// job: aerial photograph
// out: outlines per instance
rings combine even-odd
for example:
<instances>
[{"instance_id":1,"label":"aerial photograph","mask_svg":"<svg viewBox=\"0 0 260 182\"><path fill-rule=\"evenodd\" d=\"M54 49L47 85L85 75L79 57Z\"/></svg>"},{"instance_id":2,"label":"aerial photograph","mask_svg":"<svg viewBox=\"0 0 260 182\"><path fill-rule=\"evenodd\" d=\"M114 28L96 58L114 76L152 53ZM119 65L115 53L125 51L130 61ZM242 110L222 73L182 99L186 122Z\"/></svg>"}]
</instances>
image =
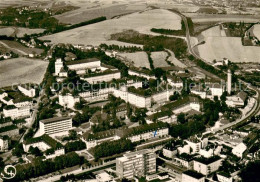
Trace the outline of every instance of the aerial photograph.
<instances>
[{"instance_id":1,"label":"aerial photograph","mask_svg":"<svg viewBox=\"0 0 260 182\"><path fill-rule=\"evenodd\" d=\"M147 182L260 182L260 0L0 0L0 182Z\"/></svg>"}]
</instances>

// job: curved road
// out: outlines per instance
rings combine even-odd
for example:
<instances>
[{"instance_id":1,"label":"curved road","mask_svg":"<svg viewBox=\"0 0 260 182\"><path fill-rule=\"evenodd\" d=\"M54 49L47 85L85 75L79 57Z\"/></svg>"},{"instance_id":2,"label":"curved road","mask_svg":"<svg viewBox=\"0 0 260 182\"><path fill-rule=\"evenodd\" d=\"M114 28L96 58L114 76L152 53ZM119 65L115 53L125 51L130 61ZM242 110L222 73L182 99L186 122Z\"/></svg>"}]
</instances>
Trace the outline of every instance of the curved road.
<instances>
[{"instance_id":1,"label":"curved road","mask_svg":"<svg viewBox=\"0 0 260 182\"><path fill-rule=\"evenodd\" d=\"M256 103L255 110L251 110L247 116L241 120L241 119L231 123L227 125L220 128L222 130L230 128L236 127L243 123L247 122L253 116L257 115L260 111L260 91L259 89L255 87L250 85L250 84L243 81L244 80L238 80L241 82L246 85L249 85L248 88L255 91L257 93L256 96ZM189 53L193 55L194 57L203 61L206 63L207 63L207 61L203 59L195 53L193 49L192 49L190 37L190 33L188 24L186 16L185 16L179 12L174 10L172 11L176 13L180 16L181 16L184 22L186 29L186 39L188 47Z\"/></svg>"}]
</instances>

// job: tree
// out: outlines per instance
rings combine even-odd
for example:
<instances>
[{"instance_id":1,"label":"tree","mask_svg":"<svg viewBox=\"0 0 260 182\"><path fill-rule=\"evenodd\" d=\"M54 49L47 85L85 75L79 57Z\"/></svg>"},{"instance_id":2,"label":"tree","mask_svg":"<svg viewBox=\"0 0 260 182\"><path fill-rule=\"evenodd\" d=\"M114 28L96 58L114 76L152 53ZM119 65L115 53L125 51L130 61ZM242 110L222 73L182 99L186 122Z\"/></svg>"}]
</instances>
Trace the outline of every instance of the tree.
<instances>
[{"instance_id":1,"label":"tree","mask_svg":"<svg viewBox=\"0 0 260 182\"><path fill-rule=\"evenodd\" d=\"M177 117L177 121L182 124L186 123L187 122L185 118L185 114L184 113L180 113Z\"/></svg>"},{"instance_id":2,"label":"tree","mask_svg":"<svg viewBox=\"0 0 260 182\"><path fill-rule=\"evenodd\" d=\"M77 139L77 132L74 130L69 130L69 136L71 140L73 140Z\"/></svg>"},{"instance_id":3,"label":"tree","mask_svg":"<svg viewBox=\"0 0 260 182\"><path fill-rule=\"evenodd\" d=\"M260 168L260 161L258 160L259 161L249 162L247 166L243 169L242 170L240 175L242 179L242 181L249 182L255 182L255 181L260 179L260 172L259 174Z\"/></svg>"},{"instance_id":4,"label":"tree","mask_svg":"<svg viewBox=\"0 0 260 182\"><path fill-rule=\"evenodd\" d=\"M29 154L30 153L36 156L42 156L43 155L41 151L40 151L38 147L34 147L30 146L29 150Z\"/></svg>"},{"instance_id":5,"label":"tree","mask_svg":"<svg viewBox=\"0 0 260 182\"><path fill-rule=\"evenodd\" d=\"M180 96L178 92L174 92L174 94L169 97L170 101L173 101L178 100L179 96Z\"/></svg>"},{"instance_id":6,"label":"tree","mask_svg":"<svg viewBox=\"0 0 260 182\"><path fill-rule=\"evenodd\" d=\"M15 145L17 146L12 150L12 155L19 157L23 156L21 155L24 154L23 146L21 142L20 144Z\"/></svg>"},{"instance_id":7,"label":"tree","mask_svg":"<svg viewBox=\"0 0 260 182\"><path fill-rule=\"evenodd\" d=\"M224 102L226 101L227 91L224 91L220 98L221 101Z\"/></svg>"}]
</instances>

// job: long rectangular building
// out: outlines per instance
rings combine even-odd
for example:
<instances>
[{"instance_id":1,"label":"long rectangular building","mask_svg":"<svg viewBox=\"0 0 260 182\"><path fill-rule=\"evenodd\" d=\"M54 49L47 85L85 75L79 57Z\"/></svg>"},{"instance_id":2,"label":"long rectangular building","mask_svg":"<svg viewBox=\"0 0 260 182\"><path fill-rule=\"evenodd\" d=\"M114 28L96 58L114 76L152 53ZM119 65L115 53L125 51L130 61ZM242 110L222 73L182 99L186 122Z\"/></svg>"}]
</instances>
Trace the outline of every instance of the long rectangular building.
<instances>
[{"instance_id":1,"label":"long rectangular building","mask_svg":"<svg viewBox=\"0 0 260 182\"><path fill-rule=\"evenodd\" d=\"M57 118L53 118L42 120L40 122L40 132L43 136L43 134L49 134L47 135L59 133L66 131L68 131L72 129L72 118L68 117L55 117Z\"/></svg>"}]
</instances>

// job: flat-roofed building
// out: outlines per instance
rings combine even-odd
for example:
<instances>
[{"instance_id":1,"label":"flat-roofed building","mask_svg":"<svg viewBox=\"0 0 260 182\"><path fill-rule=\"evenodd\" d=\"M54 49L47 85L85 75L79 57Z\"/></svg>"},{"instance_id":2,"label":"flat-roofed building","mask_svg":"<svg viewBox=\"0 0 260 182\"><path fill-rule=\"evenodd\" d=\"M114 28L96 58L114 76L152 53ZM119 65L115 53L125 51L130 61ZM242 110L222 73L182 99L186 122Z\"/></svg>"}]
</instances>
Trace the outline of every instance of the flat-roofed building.
<instances>
[{"instance_id":1,"label":"flat-roofed building","mask_svg":"<svg viewBox=\"0 0 260 182\"><path fill-rule=\"evenodd\" d=\"M17 108L16 106L12 105L8 105L4 107L3 111L4 117L8 118L9 117L13 119L18 119L23 118L30 117L31 113L30 112L30 107L23 107Z\"/></svg>"},{"instance_id":2,"label":"flat-roofed building","mask_svg":"<svg viewBox=\"0 0 260 182\"><path fill-rule=\"evenodd\" d=\"M87 68L88 69L92 69L90 70L94 69L102 67L101 66L101 61L99 59L95 58L90 58L88 59L78 60L66 62L67 67L71 70L75 70L77 73L78 74L85 74Z\"/></svg>"},{"instance_id":3,"label":"flat-roofed building","mask_svg":"<svg viewBox=\"0 0 260 182\"><path fill-rule=\"evenodd\" d=\"M144 150L135 152L128 153L126 154L122 157L116 159L116 170L117 174L121 179L123 178L132 179L136 176L140 177L149 174L155 173L156 171L156 154L147 149Z\"/></svg>"},{"instance_id":4,"label":"flat-roofed building","mask_svg":"<svg viewBox=\"0 0 260 182\"><path fill-rule=\"evenodd\" d=\"M20 91L25 95L29 97L35 97L36 93L36 92L35 88L34 88L29 85L20 85L22 86L18 86L19 91Z\"/></svg>"},{"instance_id":5,"label":"flat-roofed building","mask_svg":"<svg viewBox=\"0 0 260 182\"><path fill-rule=\"evenodd\" d=\"M205 182L205 177L201 174L191 170L189 170L182 173L182 182Z\"/></svg>"},{"instance_id":6,"label":"flat-roofed building","mask_svg":"<svg viewBox=\"0 0 260 182\"><path fill-rule=\"evenodd\" d=\"M198 172L204 175L208 175L218 170L222 163L222 159L218 156L214 156L210 158L203 158L205 157L198 158L194 158L194 167L193 169Z\"/></svg>"},{"instance_id":7,"label":"flat-roofed building","mask_svg":"<svg viewBox=\"0 0 260 182\"><path fill-rule=\"evenodd\" d=\"M53 118L42 120L40 122L40 133L43 134L54 134L63 132L68 131L72 129L72 118L68 117L55 117L57 118Z\"/></svg>"}]
</instances>

